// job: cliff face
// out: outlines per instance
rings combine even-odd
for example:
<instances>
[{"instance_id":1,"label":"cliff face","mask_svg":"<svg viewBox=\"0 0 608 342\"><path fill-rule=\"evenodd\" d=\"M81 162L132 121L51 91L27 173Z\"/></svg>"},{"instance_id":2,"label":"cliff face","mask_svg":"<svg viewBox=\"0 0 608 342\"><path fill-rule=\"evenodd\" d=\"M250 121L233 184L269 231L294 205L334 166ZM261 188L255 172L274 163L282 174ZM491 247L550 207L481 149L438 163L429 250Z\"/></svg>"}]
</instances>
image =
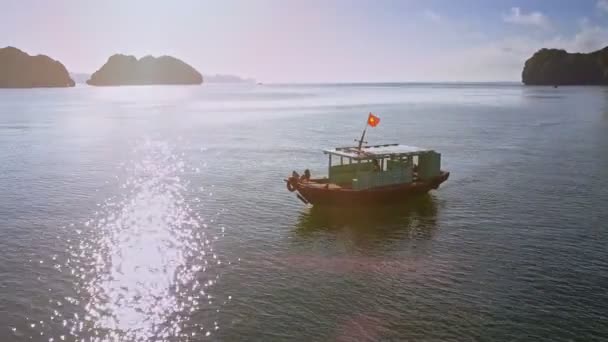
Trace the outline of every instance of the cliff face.
<instances>
[{"instance_id":1,"label":"cliff face","mask_svg":"<svg viewBox=\"0 0 608 342\"><path fill-rule=\"evenodd\" d=\"M149 55L138 60L133 56L129 56L118 54L110 57L106 63L97 71L93 73L87 83L96 86L142 85L163 84L201 84L203 81L202 75L192 67L179 59L169 56L163 56L156 58Z\"/></svg>"},{"instance_id":2,"label":"cliff face","mask_svg":"<svg viewBox=\"0 0 608 342\"><path fill-rule=\"evenodd\" d=\"M0 49L0 88L23 88L46 87L70 87L74 86L74 82L70 77L68 72L63 64L44 55L31 56L24 52L14 47L8 47Z\"/></svg>"},{"instance_id":3,"label":"cliff face","mask_svg":"<svg viewBox=\"0 0 608 342\"><path fill-rule=\"evenodd\" d=\"M530 85L608 85L608 47L588 54L578 53L569 53L564 50L552 49L541 49L526 61L522 74L522 83Z\"/></svg>"}]
</instances>

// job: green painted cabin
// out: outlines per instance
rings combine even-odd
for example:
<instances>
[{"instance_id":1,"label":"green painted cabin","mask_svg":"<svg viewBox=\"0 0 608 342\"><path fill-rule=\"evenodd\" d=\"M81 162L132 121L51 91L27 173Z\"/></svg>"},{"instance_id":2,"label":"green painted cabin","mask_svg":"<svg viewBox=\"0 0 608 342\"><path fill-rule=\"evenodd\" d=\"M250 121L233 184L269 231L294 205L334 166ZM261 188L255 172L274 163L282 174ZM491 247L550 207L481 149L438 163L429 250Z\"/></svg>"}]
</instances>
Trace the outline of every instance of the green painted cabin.
<instances>
[{"instance_id":1,"label":"green painted cabin","mask_svg":"<svg viewBox=\"0 0 608 342\"><path fill-rule=\"evenodd\" d=\"M361 190L398 184L404 184L413 182L417 180L426 180L440 175L441 163L441 154L431 150L410 146L395 144L368 146L360 148L346 147L323 151L329 155L329 167L328 174L329 182L342 186L349 186L356 190Z\"/></svg>"}]
</instances>

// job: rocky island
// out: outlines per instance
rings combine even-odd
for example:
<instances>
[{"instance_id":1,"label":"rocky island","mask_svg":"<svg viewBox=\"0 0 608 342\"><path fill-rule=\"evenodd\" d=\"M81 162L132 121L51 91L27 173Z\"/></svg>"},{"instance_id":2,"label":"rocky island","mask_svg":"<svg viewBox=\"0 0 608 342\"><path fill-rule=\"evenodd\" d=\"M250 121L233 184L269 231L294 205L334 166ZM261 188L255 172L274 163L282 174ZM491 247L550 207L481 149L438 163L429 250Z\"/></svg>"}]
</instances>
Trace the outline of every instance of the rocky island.
<instances>
[{"instance_id":1,"label":"rocky island","mask_svg":"<svg viewBox=\"0 0 608 342\"><path fill-rule=\"evenodd\" d=\"M99 70L92 74L87 84L95 86L147 85L162 84L201 84L203 81L202 75L194 68L179 59L169 56L163 56L156 58L149 55L138 60L133 56L117 54L110 57L108 60Z\"/></svg>"},{"instance_id":2,"label":"rocky island","mask_svg":"<svg viewBox=\"0 0 608 342\"><path fill-rule=\"evenodd\" d=\"M0 88L24 88L47 87L72 87L75 85L64 65L58 61L44 55L40 55L32 56L14 47L10 47L0 48Z\"/></svg>"},{"instance_id":3,"label":"rocky island","mask_svg":"<svg viewBox=\"0 0 608 342\"><path fill-rule=\"evenodd\" d=\"M542 49L538 51L530 58L526 61L522 74L522 82L527 85L608 85L608 46L603 49L589 53L568 53L567 51L558 49Z\"/></svg>"}]
</instances>

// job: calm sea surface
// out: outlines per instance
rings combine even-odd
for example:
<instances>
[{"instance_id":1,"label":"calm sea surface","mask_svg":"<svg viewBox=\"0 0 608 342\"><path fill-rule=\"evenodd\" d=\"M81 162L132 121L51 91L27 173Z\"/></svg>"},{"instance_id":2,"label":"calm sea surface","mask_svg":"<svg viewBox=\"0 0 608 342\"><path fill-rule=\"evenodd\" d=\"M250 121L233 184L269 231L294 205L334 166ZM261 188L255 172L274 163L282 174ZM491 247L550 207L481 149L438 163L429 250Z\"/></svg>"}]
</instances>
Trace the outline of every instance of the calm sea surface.
<instances>
[{"instance_id":1,"label":"calm sea surface","mask_svg":"<svg viewBox=\"0 0 608 342\"><path fill-rule=\"evenodd\" d=\"M362 85L206 85L199 87L142 87L0 90L0 341L142 341L257 340L261 341L454 340L608 340L608 89L580 87L525 87L513 84ZM367 131L370 143L398 142L437 149L452 176L439 190L398 207L357 210L319 210L306 207L287 191L281 178L309 167L314 177L326 173L327 161L320 149L351 144L359 135L370 110L382 118L379 127Z\"/></svg>"}]
</instances>

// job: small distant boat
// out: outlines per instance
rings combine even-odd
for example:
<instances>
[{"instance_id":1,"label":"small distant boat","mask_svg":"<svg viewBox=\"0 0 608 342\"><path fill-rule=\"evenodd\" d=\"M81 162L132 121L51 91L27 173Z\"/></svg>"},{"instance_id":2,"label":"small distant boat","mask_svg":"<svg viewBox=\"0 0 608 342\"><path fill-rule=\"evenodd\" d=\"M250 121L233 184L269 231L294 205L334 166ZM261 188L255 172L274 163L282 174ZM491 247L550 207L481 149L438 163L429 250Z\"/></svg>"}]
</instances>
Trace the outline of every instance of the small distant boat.
<instances>
[{"instance_id":1,"label":"small distant boat","mask_svg":"<svg viewBox=\"0 0 608 342\"><path fill-rule=\"evenodd\" d=\"M441 160L441 155L434 150L398 144L391 144L363 146L367 126L375 127L381 120L370 112L368 124L364 130L358 146L350 147L339 147L322 151L329 156L328 177L318 178L312 178L309 170L305 170L303 175L299 175L295 170L289 178L284 180L289 191L297 193L297 197L304 203L319 206L340 206L386 204L396 203L410 198L415 195L423 194L437 188L448 179L450 172L440 170Z\"/></svg>"}]
</instances>

